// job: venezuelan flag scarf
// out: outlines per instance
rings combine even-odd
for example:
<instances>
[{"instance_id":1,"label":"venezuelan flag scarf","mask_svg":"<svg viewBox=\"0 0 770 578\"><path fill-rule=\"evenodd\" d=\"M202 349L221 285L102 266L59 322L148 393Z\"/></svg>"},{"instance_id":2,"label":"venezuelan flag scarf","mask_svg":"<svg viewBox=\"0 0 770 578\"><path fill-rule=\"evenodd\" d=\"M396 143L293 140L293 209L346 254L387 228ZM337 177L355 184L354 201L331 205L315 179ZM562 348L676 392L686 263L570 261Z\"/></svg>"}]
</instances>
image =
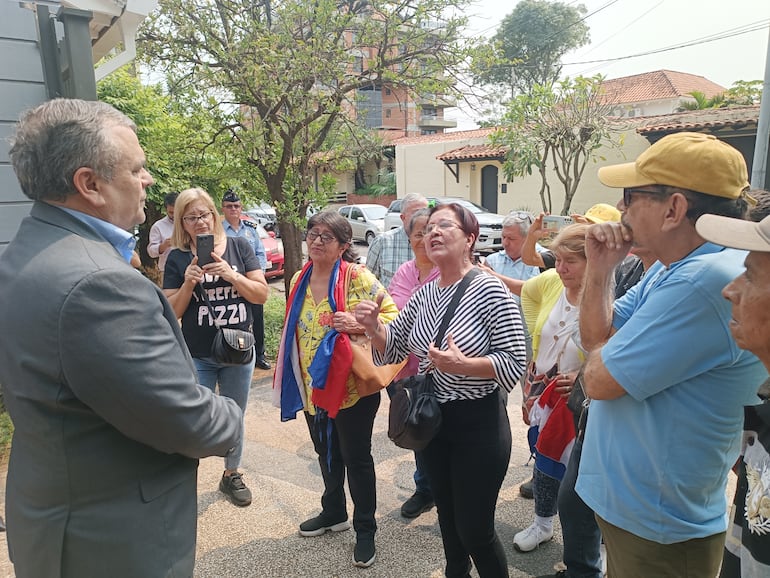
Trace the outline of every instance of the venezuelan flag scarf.
<instances>
[{"instance_id":1,"label":"venezuelan flag scarf","mask_svg":"<svg viewBox=\"0 0 770 578\"><path fill-rule=\"evenodd\" d=\"M286 302L286 320L282 333L273 385L273 404L281 409L281 421L295 420L297 412L303 410L307 402L300 369L296 330L303 302L307 292L312 271L312 262L307 262L303 268ZM324 337L319 345L308 370L312 388L311 401L316 407L326 411L331 419L335 418L347 393L346 383L352 367L352 354L349 337L332 328ZM350 265L346 261L339 260L335 263L329 282L328 299L332 312L345 311L347 270Z\"/></svg>"}]
</instances>

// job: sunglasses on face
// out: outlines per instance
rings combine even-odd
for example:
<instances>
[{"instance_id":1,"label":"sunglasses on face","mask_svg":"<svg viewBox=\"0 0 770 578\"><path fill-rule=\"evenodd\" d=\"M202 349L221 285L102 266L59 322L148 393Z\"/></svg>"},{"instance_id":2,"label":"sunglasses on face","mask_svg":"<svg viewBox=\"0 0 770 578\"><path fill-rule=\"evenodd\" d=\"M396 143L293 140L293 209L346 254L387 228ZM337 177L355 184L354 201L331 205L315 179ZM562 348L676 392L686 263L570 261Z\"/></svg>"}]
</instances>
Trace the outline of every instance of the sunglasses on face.
<instances>
[{"instance_id":1,"label":"sunglasses on face","mask_svg":"<svg viewBox=\"0 0 770 578\"><path fill-rule=\"evenodd\" d=\"M627 188L623 190L623 203L626 208L630 206L634 195L636 194L657 195L661 196L666 195L672 195L671 191L663 189L649 189L631 188Z\"/></svg>"}]
</instances>

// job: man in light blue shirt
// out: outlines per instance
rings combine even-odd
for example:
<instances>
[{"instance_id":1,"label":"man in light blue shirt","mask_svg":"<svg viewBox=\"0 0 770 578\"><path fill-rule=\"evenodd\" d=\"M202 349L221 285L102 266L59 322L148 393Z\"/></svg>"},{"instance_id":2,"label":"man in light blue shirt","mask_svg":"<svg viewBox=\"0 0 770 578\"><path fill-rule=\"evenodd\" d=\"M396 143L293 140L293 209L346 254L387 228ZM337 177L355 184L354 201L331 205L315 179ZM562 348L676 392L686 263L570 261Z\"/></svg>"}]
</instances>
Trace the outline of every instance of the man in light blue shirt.
<instances>
[{"instance_id":1,"label":"man in light blue shirt","mask_svg":"<svg viewBox=\"0 0 770 578\"><path fill-rule=\"evenodd\" d=\"M578 494L595 513L607 547L608 575L626 578L715 576L720 568L727 524L725 491L728 472L739 454L744 406L755 402L757 387L766 374L757 358L739 348L730 335L730 306L720 295L722 287L742 271L745 253L708 243L696 232L695 221L704 213L742 218L746 211L747 169L741 153L710 135L686 132L669 135L655 143L633 163L600 168L598 177L605 185L623 188L622 221L592 225L586 236L587 265L580 314L581 341L589 355L583 371L586 394L592 399L576 488ZM658 260L641 282L612 304L613 272L633 245L649 250Z\"/></svg>"},{"instance_id":2,"label":"man in light blue shirt","mask_svg":"<svg viewBox=\"0 0 770 578\"><path fill-rule=\"evenodd\" d=\"M533 221L533 217L530 213L523 211L515 211L506 216L502 224L502 241L503 249L487 257L482 266L485 271L501 279L518 300L523 282L537 275L541 270L537 267L528 265L522 261L521 256L523 245L530 227Z\"/></svg>"}]
</instances>

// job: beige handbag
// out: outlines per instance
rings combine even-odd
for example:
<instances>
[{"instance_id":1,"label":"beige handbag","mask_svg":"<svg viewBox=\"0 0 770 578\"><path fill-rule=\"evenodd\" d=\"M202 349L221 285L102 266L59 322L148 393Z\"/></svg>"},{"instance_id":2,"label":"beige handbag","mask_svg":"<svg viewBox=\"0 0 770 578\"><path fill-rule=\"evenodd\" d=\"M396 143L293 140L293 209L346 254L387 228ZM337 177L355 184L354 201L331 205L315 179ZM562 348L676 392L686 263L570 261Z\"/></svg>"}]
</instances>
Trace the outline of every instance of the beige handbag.
<instances>
[{"instance_id":1,"label":"beige handbag","mask_svg":"<svg viewBox=\"0 0 770 578\"><path fill-rule=\"evenodd\" d=\"M372 351L371 340L362 334L349 335L353 357L352 364L352 372L355 378L357 390L360 397L364 397L377 393L390 384L407 362L407 358L399 364L390 364L382 366L375 365L372 358ZM346 299L349 295L351 274L356 265L350 264L346 270L345 291Z\"/></svg>"}]
</instances>

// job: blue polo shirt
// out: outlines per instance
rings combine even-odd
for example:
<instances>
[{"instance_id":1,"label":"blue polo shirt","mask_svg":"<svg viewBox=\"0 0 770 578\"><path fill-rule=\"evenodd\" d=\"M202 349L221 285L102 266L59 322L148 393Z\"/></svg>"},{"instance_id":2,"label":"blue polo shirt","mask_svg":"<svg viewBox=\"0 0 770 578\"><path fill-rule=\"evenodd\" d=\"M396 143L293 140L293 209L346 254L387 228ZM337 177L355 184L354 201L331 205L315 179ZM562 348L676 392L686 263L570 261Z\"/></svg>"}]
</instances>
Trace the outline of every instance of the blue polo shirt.
<instances>
[{"instance_id":1,"label":"blue polo shirt","mask_svg":"<svg viewBox=\"0 0 770 578\"><path fill-rule=\"evenodd\" d=\"M643 538L665 544L714 535L727 530L725 490L728 472L739 454L744 405L756 404L758 387L767 374L755 356L738 348L730 333L731 304L720 295L723 287L743 271L744 252L705 243L686 257L666 268L658 261L635 287L615 303L613 325L617 331L601 350L602 360L610 374L629 393L614 400L592 400L576 489L587 505L606 521Z\"/></svg>"},{"instance_id":2,"label":"blue polo shirt","mask_svg":"<svg viewBox=\"0 0 770 578\"><path fill-rule=\"evenodd\" d=\"M238 229L233 228L231 224L225 219L222 223L227 236L236 237L244 237L249 241L253 248L262 270L266 272L267 266L267 261L265 249L257 231L254 227L249 226L242 220Z\"/></svg>"}]
</instances>

